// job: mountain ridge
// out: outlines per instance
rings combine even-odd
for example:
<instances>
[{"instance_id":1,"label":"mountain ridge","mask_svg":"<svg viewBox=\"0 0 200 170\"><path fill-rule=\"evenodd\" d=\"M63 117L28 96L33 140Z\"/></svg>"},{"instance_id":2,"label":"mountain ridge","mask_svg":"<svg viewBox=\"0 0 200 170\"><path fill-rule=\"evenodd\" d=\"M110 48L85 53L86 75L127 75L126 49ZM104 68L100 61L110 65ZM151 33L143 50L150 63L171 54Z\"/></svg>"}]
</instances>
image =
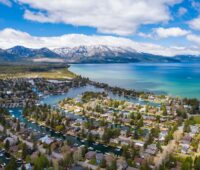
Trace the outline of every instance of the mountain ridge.
<instances>
[{"instance_id":1,"label":"mountain ridge","mask_svg":"<svg viewBox=\"0 0 200 170\"><path fill-rule=\"evenodd\" d=\"M137 52L135 49L127 47L120 47L101 45L97 45L95 46L80 46L69 48L71 47L54 48L56 49L51 50L45 47L37 49L29 48L22 46L15 46L6 50L0 49L0 61L2 62L6 61L15 62L31 62L40 61L45 62L45 58L48 61L46 62L55 61L70 63L120 63L143 62L147 62L154 63L162 62L166 63L171 62L187 62L190 60L195 62L200 61L200 57L189 55L179 55L172 57L163 56L140 52Z\"/></svg>"}]
</instances>

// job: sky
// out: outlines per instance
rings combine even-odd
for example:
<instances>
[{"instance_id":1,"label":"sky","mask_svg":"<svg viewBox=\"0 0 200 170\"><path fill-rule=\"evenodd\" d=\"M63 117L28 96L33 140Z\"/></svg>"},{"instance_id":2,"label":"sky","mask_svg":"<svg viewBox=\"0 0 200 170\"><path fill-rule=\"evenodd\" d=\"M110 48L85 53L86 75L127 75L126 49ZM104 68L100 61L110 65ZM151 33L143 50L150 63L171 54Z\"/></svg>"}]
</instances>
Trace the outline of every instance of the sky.
<instances>
[{"instance_id":1,"label":"sky","mask_svg":"<svg viewBox=\"0 0 200 170\"><path fill-rule=\"evenodd\" d=\"M73 47L83 45L106 45L132 48L139 52L145 52L155 54L168 56L181 55L200 55L200 0L98 0L12 0L0 0L0 48L5 49L18 45L22 45L31 48L38 48L47 47L51 49L63 47Z\"/></svg>"}]
</instances>

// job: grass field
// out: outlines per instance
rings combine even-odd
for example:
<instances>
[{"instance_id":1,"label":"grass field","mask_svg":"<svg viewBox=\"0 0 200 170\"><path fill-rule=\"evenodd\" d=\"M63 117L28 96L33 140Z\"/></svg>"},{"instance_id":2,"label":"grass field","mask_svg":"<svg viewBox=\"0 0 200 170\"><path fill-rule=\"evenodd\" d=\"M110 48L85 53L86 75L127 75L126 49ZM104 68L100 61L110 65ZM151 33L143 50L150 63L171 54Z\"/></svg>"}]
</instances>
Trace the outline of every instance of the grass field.
<instances>
[{"instance_id":1,"label":"grass field","mask_svg":"<svg viewBox=\"0 0 200 170\"><path fill-rule=\"evenodd\" d=\"M190 117L189 120L189 124L191 125L200 124L200 116L198 115L194 115Z\"/></svg>"},{"instance_id":2,"label":"grass field","mask_svg":"<svg viewBox=\"0 0 200 170\"><path fill-rule=\"evenodd\" d=\"M0 65L0 79L4 79L19 78L37 78L56 79L70 79L75 77L76 75L68 70L68 67L70 66L64 65L50 65L46 64L44 65Z\"/></svg>"},{"instance_id":3,"label":"grass field","mask_svg":"<svg viewBox=\"0 0 200 170\"><path fill-rule=\"evenodd\" d=\"M200 124L200 116L193 116L192 118L192 122L194 122L194 124Z\"/></svg>"}]
</instances>

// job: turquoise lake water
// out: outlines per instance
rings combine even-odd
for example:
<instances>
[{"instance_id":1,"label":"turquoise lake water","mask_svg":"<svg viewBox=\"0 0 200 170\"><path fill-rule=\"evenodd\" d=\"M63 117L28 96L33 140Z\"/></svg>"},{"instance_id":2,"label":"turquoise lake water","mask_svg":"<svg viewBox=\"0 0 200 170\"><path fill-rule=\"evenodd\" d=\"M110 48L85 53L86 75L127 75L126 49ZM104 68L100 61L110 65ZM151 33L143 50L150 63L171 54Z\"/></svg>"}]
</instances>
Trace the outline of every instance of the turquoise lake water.
<instances>
[{"instance_id":1,"label":"turquoise lake water","mask_svg":"<svg viewBox=\"0 0 200 170\"><path fill-rule=\"evenodd\" d=\"M200 99L200 63L169 63L165 64L161 63L152 64L142 63L132 64L81 64L71 65L70 70L78 74L96 81L107 83L113 86L116 86L143 91L149 91L160 94L160 93L174 96L196 98Z\"/></svg>"}]
</instances>

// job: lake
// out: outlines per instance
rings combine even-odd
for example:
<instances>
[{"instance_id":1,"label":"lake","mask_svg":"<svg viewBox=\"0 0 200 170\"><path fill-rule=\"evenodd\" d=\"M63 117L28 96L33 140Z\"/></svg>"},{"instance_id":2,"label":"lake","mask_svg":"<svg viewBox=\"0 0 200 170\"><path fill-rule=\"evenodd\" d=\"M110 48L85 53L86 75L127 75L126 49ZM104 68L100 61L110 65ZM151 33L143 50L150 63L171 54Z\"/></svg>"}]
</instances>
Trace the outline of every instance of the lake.
<instances>
[{"instance_id":1,"label":"lake","mask_svg":"<svg viewBox=\"0 0 200 170\"><path fill-rule=\"evenodd\" d=\"M166 94L174 96L194 98L194 97L200 99L200 63L158 63L154 64L150 63L133 63L129 64L75 64L71 65L70 70L75 73L91 79L97 81L107 83L113 86L117 86L130 89L135 89L141 91L150 91L159 94Z\"/></svg>"}]
</instances>

